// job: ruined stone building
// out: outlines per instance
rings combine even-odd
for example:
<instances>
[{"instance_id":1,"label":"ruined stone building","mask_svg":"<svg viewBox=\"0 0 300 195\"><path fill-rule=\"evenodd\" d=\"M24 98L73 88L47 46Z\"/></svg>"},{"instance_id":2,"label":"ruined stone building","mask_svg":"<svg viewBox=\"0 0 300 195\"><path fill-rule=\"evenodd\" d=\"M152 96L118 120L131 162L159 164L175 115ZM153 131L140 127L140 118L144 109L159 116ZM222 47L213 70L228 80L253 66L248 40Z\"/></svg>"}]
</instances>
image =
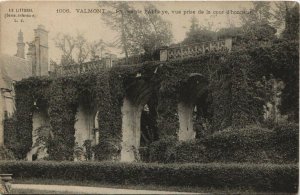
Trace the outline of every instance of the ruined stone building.
<instances>
[{"instance_id":1,"label":"ruined stone building","mask_svg":"<svg viewBox=\"0 0 300 195\"><path fill-rule=\"evenodd\" d=\"M27 120L28 124L23 132L27 132L26 160L42 159L48 155L47 148L37 145L37 132L44 128L52 137L56 136L62 141L61 145L80 154L63 160L71 159L80 160L89 160L95 157L83 157L87 146L97 146L102 141L109 143L113 139L117 140L115 145L119 145L117 160L131 162L139 159L139 149L151 141L155 140L168 134L175 137L180 141L190 141L202 136L195 129L202 116L208 115L208 100L209 88L208 73L204 67L210 65L210 61L201 61L194 57L204 56L208 53L214 55L220 52L229 53L232 49L232 38L178 47L165 48L160 50L160 60L149 65L142 64L135 66L112 67L115 60L112 56L99 60L94 60L85 63L55 67L51 76L40 78L49 74L48 57L48 33L43 26L39 25L34 31L34 40L28 43L27 57L25 60L25 45L22 32L19 31L16 56L1 55L1 90L0 103L3 109L0 110L1 123L0 130L0 145L4 144L3 127L4 118L11 117L15 109L15 95L13 83L22 79L34 76L26 81L46 82L46 85L29 85L30 89L36 87L36 91L43 91L47 97L36 95L34 89L29 96L22 97L22 92L18 99L26 101L30 108L20 108L17 113L30 114L31 118ZM168 87L174 87L168 80L168 73L174 77L181 76L176 87L180 86L181 90L169 91L173 94L164 94ZM227 113L230 103L223 101L221 106L215 105L216 110L221 109L222 117L231 119ZM218 86L214 89L222 94L231 90L230 86L220 81L223 88ZM152 125L156 123L157 132L147 133L147 128ZM224 125L219 116L215 116L214 120L220 126ZM215 62L221 64L226 62L223 57L219 57ZM154 119L149 119L150 123L141 122L152 115ZM66 85L71 79L73 85ZM83 83L82 89L75 85L79 85Z\"/></svg>"},{"instance_id":2,"label":"ruined stone building","mask_svg":"<svg viewBox=\"0 0 300 195\"><path fill-rule=\"evenodd\" d=\"M153 135L146 134L150 132L145 132L146 126L153 125L148 123L141 123L145 118L149 116L149 112L153 112L153 94L157 85L146 81L143 73L137 73L128 78L128 83L123 83L126 90L126 94L121 101L120 112L117 117L119 117L120 123L119 129L122 133L118 139L122 149L119 152L118 160L132 162L139 158L138 150L145 145L150 139L154 140L158 138L155 131ZM110 112L105 112L98 108L94 98L88 93L82 93L70 110L76 110L74 116L75 119L73 128L75 129L74 137L75 153L85 152L85 147L88 141L93 146L99 145L100 140L105 140L109 132L102 132L106 129L101 128L98 121L101 123L108 123L101 120L102 115L109 115L107 118L113 117ZM181 141L185 141L195 139L196 135L193 118L197 109L195 105L199 104L203 105L207 94L207 81L203 75L197 72L188 75L185 95L187 94L192 99L184 99L175 105L179 126L173 130L178 131L177 137ZM164 56L161 61L186 57L206 52L210 50L216 51L221 50L231 49L231 39L209 43L201 44L197 46L183 48L171 48L167 51L162 51ZM98 61L92 61L87 63L64 66L59 67L59 71L55 70L56 77L53 77L53 81L60 78L71 75L75 76L89 72L102 71L112 66L112 60L106 59L102 63ZM37 139L34 135L36 130L50 126L50 119L54 113L49 113L49 106L55 106L49 104L48 100L56 96L51 92L47 100L37 99L33 101L35 108L32 114L32 133L33 145ZM28 160L42 159L46 155L45 151L41 151L35 146L27 155ZM75 160L83 160L84 158L80 154L75 157ZM105 88L105 83L97 84L98 88ZM162 68L156 67L152 74L154 74ZM86 86L91 88L92 82L88 82ZM60 123L56 128L58 129L62 128ZM56 86L58 90L63 86ZM100 118L98 117L100 112L102 112ZM85 79L80 82L87 82ZM104 106L109 106L107 102ZM105 97L99 96L100 99Z\"/></svg>"},{"instance_id":3,"label":"ruined stone building","mask_svg":"<svg viewBox=\"0 0 300 195\"><path fill-rule=\"evenodd\" d=\"M28 43L29 47L27 54L25 48L25 43L22 30L20 30L18 34L17 51L15 56L11 56L4 54L0 54L0 89L1 87L0 96L0 136L0 145L4 145L4 139L3 135L4 131L4 126L3 122L5 118L12 116L15 110L15 99L14 83L28 77L33 76L37 76L48 75L48 33L42 25L39 25L34 31L34 40Z\"/></svg>"}]
</instances>

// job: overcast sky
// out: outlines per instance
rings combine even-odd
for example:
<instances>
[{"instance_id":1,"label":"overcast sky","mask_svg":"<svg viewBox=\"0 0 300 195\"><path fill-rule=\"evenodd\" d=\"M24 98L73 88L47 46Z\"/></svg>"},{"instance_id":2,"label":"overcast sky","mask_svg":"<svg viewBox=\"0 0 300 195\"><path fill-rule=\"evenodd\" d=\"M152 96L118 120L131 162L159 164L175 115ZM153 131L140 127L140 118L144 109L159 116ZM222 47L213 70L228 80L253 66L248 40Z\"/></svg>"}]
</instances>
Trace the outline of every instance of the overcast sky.
<instances>
[{"instance_id":1,"label":"overcast sky","mask_svg":"<svg viewBox=\"0 0 300 195\"><path fill-rule=\"evenodd\" d=\"M49 32L49 57L57 62L61 54L55 47L53 40L56 34L60 32L70 34L75 36L77 32L84 34L88 41L92 41L101 39L107 42L112 42L116 39L117 34L104 24L101 18L101 14L82 14L76 13L76 9L89 9L100 8L96 2L73 2L1 2L1 52L7 54L12 55L16 54L17 47L16 46L18 31L22 30L24 34L24 41L28 42L33 40L34 36L33 30L40 24L44 25ZM182 41L185 37L185 33L189 28L190 24L190 20L193 14L189 14L185 15L181 14L172 14L172 10L181 10L181 12L189 10L198 12L198 10L203 10L205 14L194 14L199 19L200 23L205 25L209 22L213 23L215 29L225 27L228 23L229 19L238 25L238 14L213 14L213 11L225 11L229 10L238 11L244 8L249 9L251 6L251 2L176 2L152 2L160 10L167 10L170 14L161 16L172 23L172 30L174 37L173 43ZM9 9L21 9L32 9L36 17L32 18L24 18L24 22L14 22L14 18L4 18L5 14L9 13ZM56 9L68 9L72 12L68 14L58 14ZM134 2L137 9L142 7L144 3L138 2ZM121 53L117 50L111 50L120 57ZM207 14L206 10L211 11L211 14Z\"/></svg>"}]
</instances>

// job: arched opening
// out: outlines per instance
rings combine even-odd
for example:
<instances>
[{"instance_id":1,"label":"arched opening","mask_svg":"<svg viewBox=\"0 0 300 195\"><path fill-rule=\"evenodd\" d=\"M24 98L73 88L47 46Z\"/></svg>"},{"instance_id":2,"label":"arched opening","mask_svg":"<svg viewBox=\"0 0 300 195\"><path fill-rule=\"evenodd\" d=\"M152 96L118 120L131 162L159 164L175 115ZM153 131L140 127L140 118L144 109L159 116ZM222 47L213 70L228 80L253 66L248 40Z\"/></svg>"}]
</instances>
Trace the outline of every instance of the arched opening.
<instances>
[{"instance_id":1,"label":"arched opening","mask_svg":"<svg viewBox=\"0 0 300 195\"><path fill-rule=\"evenodd\" d=\"M193 139L196 137L196 131L194 131L193 126L193 115L194 105L191 103L180 102L178 105L178 109L179 125L179 130L178 137L180 141L184 141L188 140Z\"/></svg>"},{"instance_id":2,"label":"arched opening","mask_svg":"<svg viewBox=\"0 0 300 195\"><path fill-rule=\"evenodd\" d=\"M92 145L96 145L99 144L100 135L99 132L99 128L98 117L99 111L97 111L94 118L94 124L93 133L94 137L93 141L94 139L94 144Z\"/></svg>"},{"instance_id":3,"label":"arched opening","mask_svg":"<svg viewBox=\"0 0 300 195\"><path fill-rule=\"evenodd\" d=\"M95 127L95 118L96 112L87 108L81 104L81 105L78 106L76 115L75 130L75 141L78 145L79 146L83 146L85 141L88 140L92 140L94 139L94 135L93 130Z\"/></svg>"},{"instance_id":4,"label":"arched opening","mask_svg":"<svg viewBox=\"0 0 300 195\"><path fill-rule=\"evenodd\" d=\"M151 135L150 130L149 122L150 116L150 108L155 106L151 101L153 93L154 88L151 84L140 77L136 77L128 80L125 84L126 88L126 96L124 99L122 109L122 140L121 161L131 162L140 160L140 145L144 146L148 144L153 133Z\"/></svg>"},{"instance_id":5,"label":"arched opening","mask_svg":"<svg viewBox=\"0 0 300 195\"><path fill-rule=\"evenodd\" d=\"M141 117L141 135L140 146L143 147L147 147L153 142L157 140L158 140L157 120L156 104L151 104L151 98L150 101L143 107Z\"/></svg>"},{"instance_id":6,"label":"arched opening","mask_svg":"<svg viewBox=\"0 0 300 195\"><path fill-rule=\"evenodd\" d=\"M199 121L200 117L204 117L203 113L206 112L207 107L206 102L208 91L208 81L200 74L191 74L187 81L183 83L181 90L180 99L178 106L179 127L178 138L181 141L185 141L194 139L199 136L198 131L194 127L199 124L195 124L195 121Z\"/></svg>"},{"instance_id":7,"label":"arched opening","mask_svg":"<svg viewBox=\"0 0 300 195\"><path fill-rule=\"evenodd\" d=\"M93 146L99 143L99 131L98 116L98 112L91 102L86 99L82 98L79 102L77 109L76 117L76 121L74 126L75 130L75 141L74 156L75 156L74 160L76 161L93 160L94 156L93 152L92 151L92 146Z\"/></svg>"},{"instance_id":8,"label":"arched opening","mask_svg":"<svg viewBox=\"0 0 300 195\"><path fill-rule=\"evenodd\" d=\"M46 102L46 101L39 100L34 102L34 109L32 117L32 140L33 144L32 145L32 149L27 153L27 157L25 158L29 161L32 161L44 158L49 155L47 153L47 149L45 146L45 142L48 137L47 137L50 133L50 120L48 110L48 106Z\"/></svg>"},{"instance_id":9,"label":"arched opening","mask_svg":"<svg viewBox=\"0 0 300 195\"><path fill-rule=\"evenodd\" d=\"M211 103L209 100L208 93L206 93L197 99L193 114L193 126L196 132L196 134L195 138L198 139L202 138L212 133L211 130L211 126L210 128L211 123L210 119L212 118L212 114L213 113L209 112L209 106Z\"/></svg>"}]
</instances>

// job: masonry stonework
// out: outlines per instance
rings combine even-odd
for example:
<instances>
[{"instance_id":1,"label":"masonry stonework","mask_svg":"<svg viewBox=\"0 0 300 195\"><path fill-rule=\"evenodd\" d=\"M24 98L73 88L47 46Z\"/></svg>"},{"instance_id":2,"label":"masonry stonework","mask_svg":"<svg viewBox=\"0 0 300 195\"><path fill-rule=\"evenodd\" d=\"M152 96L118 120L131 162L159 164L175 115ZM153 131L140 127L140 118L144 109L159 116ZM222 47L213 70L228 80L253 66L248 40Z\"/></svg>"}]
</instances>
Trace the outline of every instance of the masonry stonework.
<instances>
[{"instance_id":1,"label":"masonry stonework","mask_svg":"<svg viewBox=\"0 0 300 195\"><path fill-rule=\"evenodd\" d=\"M39 25L36 30L35 28L34 31L34 35L35 37L33 42L28 43L29 47L27 55L30 60L31 60L32 64L32 75L35 76L43 76L48 75L48 31L46 31L44 26L43 25Z\"/></svg>"}]
</instances>

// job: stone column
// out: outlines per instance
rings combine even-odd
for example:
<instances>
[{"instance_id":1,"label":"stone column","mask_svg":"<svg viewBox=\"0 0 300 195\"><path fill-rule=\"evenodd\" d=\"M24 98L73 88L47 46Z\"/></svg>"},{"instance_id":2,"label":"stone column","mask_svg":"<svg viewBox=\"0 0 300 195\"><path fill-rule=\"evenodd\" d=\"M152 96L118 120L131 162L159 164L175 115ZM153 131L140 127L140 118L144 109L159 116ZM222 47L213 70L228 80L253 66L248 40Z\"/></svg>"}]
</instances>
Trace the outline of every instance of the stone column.
<instances>
[{"instance_id":1,"label":"stone column","mask_svg":"<svg viewBox=\"0 0 300 195\"><path fill-rule=\"evenodd\" d=\"M143 106L141 105L135 105L126 98L125 97L124 102L122 108L122 146L121 157L121 161L128 162L132 162L139 159L139 157L138 150L140 146L141 128L141 114Z\"/></svg>"},{"instance_id":2,"label":"stone column","mask_svg":"<svg viewBox=\"0 0 300 195\"><path fill-rule=\"evenodd\" d=\"M196 133L193 128L193 112L194 108L193 104L188 104L181 102L178 105L179 126L179 128L178 137L179 141L185 141L195 139L196 135Z\"/></svg>"}]
</instances>

